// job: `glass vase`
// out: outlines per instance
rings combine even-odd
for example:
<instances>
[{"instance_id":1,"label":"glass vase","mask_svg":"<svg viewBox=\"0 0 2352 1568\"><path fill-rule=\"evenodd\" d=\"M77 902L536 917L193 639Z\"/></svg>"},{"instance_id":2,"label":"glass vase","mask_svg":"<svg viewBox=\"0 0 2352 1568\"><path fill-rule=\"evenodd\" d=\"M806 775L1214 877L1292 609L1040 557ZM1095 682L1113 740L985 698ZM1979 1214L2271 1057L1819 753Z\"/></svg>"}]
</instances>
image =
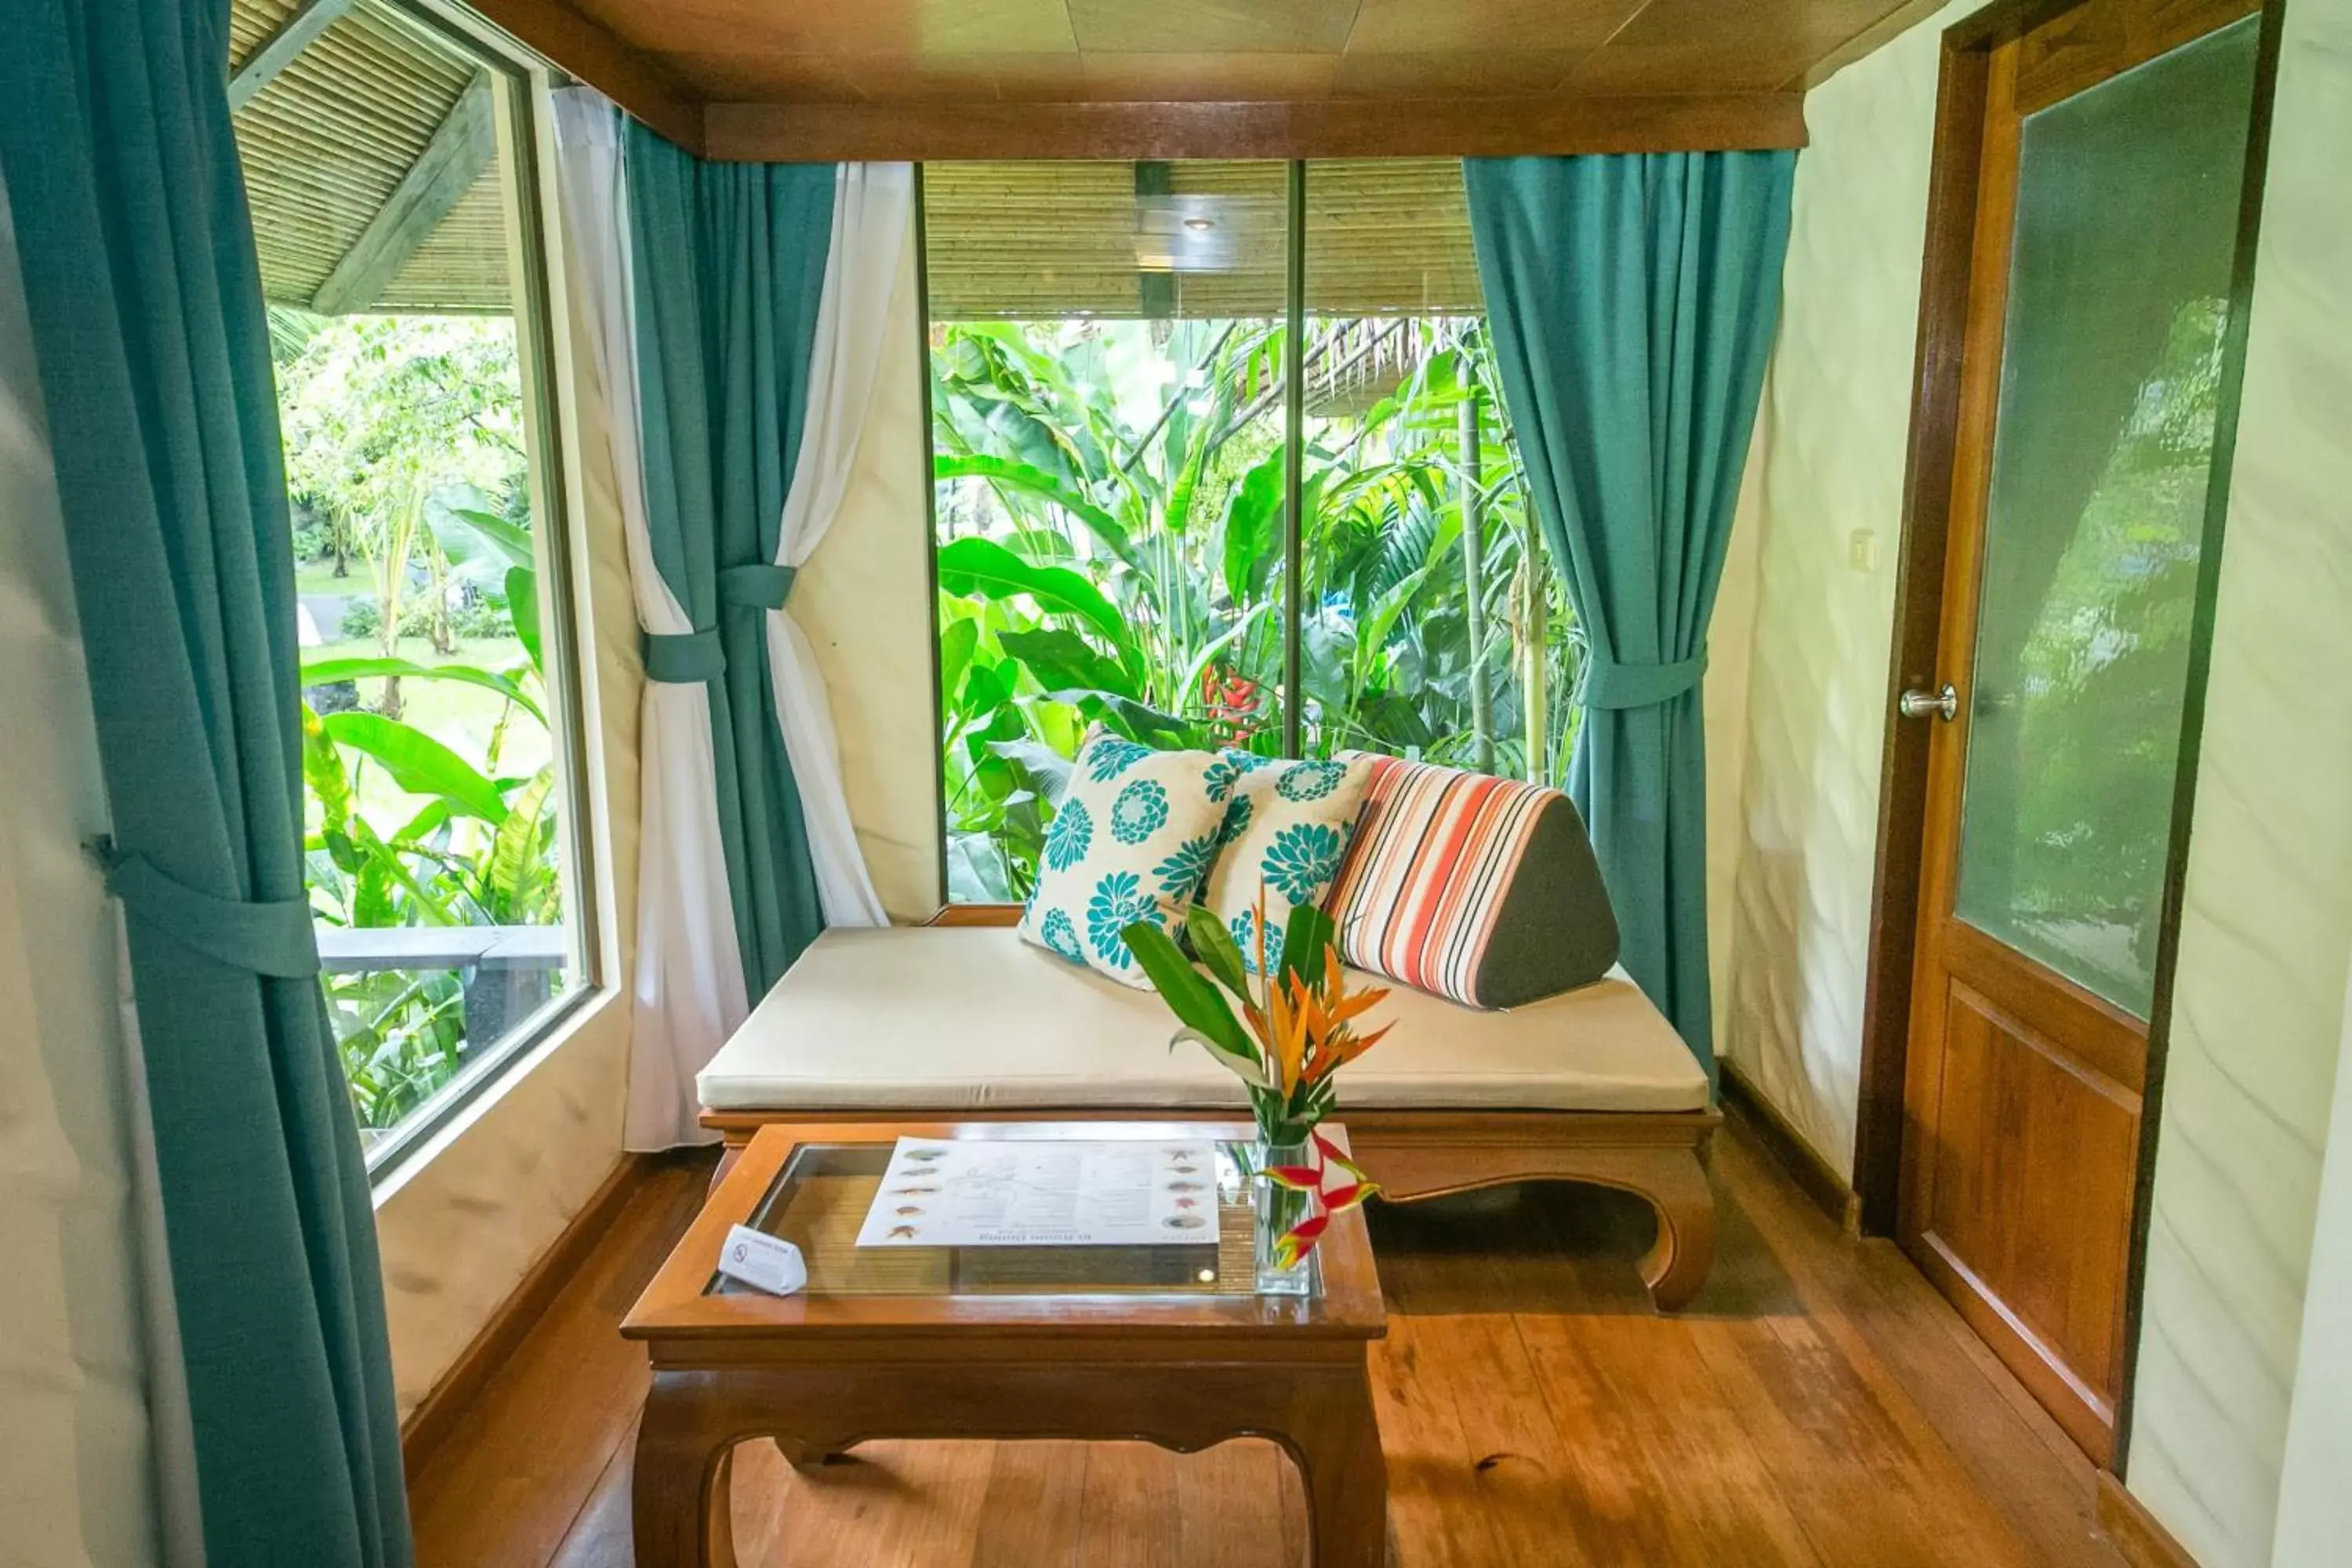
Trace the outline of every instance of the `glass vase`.
<instances>
[{"instance_id":1,"label":"glass vase","mask_svg":"<svg viewBox=\"0 0 2352 1568\"><path fill-rule=\"evenodd\" d=\"M1303 1296L1311 1293L1315 1265L1312 1253L1286 1268L1279 1260L1276 1250L1281 1237L1310 1215L1313 1194L1281 1185L1265 1173L1271 1167L1311 1165L1314 1149L1307 1142L1276 1143L1262 1140L1256 1144L1254 1177L1255 1289L1260 1295Z\"/></svg>"}]
</instances>

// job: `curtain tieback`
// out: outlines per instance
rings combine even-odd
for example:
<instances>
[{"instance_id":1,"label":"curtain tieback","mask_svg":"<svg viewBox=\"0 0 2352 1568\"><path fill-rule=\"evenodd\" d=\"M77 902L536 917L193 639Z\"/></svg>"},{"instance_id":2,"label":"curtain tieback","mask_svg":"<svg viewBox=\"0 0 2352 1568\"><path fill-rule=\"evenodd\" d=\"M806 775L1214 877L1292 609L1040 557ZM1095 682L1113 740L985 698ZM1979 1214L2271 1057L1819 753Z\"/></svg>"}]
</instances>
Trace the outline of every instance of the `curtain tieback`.
<instances>
[{"instance_id":1,"label":"curtain tieback","mask_svg":"<svg viewBox=\"0 0 2352 1568\"><path fill-rule=\"evenodd\" d=\"M86 846L105 872L107 889L133 918L158 928L177 941L231 967L277 978L301 979L317 975L320 969L308 898L276 900L237 900L219 899L170 877L142 854L120 850L110 837L100 837Z\"/></svg>"},{"instance_id":2,"label":"curtain tieback","mask_svg":"<svg viewBox=\"0 0 2352 1568\"><path fill-rule=\"evenodd\" d=\"M794 567L770 563L726 568L717 575L720 604L730 606L782 611L789 600L797 574Z\"/></svg>"},{"instance_id":3,"label":"curtain tieback","mask_svg":"<svg viewBox=\"0 0 2352 1568\"><path fill-rule=\"evenodd\" d=\"M673 635L646 634L643 639L646 679L666 684L698 684L719 679L727 668L727 658L716 628ZM782 611L788 602L798 573L794 567L771 563L756 563L724 569L718 574L718 596L725 607Z\"/></svg>"},{"instance_id":4,"label":"curtain tieback","mask_svg":"<svg viewBox=\"0 0 2352 1568\"><path fill-rule=\"evenodd\" d=\"M722 677L728 664L718 632L712 629L679 634L646 634L642 642L646 679L664 684L701 684Z\"/></svg>"},{"instance_id":5,"label":"curtain tieback","mask_svg":"<svg viewBox=\"0 0 2352 1568\"><path fill-rule=\"evenodd\" d=\"M1621 662L1595 653L1588 655L1583 702L1587 709L1626 710L1658 705L1696 689L1706 668L1707 656L1704 647L1696 656L1684 660L1659 663Z\"/></svg>"}]
</instances>

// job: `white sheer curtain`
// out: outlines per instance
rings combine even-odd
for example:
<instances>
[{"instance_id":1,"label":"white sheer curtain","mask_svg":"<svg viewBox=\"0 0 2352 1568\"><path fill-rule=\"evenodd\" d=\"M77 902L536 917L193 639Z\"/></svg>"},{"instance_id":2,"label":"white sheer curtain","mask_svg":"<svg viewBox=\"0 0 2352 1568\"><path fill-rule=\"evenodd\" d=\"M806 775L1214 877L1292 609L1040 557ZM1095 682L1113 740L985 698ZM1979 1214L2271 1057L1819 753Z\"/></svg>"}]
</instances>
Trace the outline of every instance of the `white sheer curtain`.
<instances>
[{"instance_id":1,"label":"white sheer curtain","mask_svg":"<svg viewBox=\"0 0 2352 1568\"><path fill-rule=\"evenodd\" d=\"M625 1144L647 1152L709 1139L698 1123L694 1078L749 1013L720 833L708 690L704 684L646 683L640 738L642 799L632 1057ZM912 222L913 170L910 164L841 165L810 374L807 422L781 523L777 563L796 570L811 560L831 527L850 481L884 352L887 313ZM654 562L643 494L626 170L619 110L594 90L579 87L554 94L568 274L588 331L583 349L606 411L638 620L649 635L681 635L694 628ZM770 613L768 644L780 728L801 800L824 918L829 926L877 926L887 920L857 845L843 783L836 734L814 653L788 608Z\"/></svg>"},{"instance_id":2,"label":"white sheer curtain","mask_svg":"<svg viewBox=\"0 0 2352 1568\"><path fill-rule=\"evenodd\" d=\"M701 683L646 682L640 734L641 810L632 1048L624 1144L631 1151L655 1151L713 1139L698 1122L694 1078L749 1013L719 825L708 688ZM593 89L575 87L554 94L568 274L587 332L584 359L592 366L605 408L640 627L653 636L690 634L692 624L655 564L644 501L626 180L618 110Z\"/></svg>"},{"instance_id":3,"label":"white sheer curtain","mask_svg":"<svg viewBox=\"0 0 2352 1568\"><path fill-rule=\"evenodd\" d=\"M782 515L777 563L796 571L815 552L835 519L851 478L884 353L887 320L912 219L913 169L910 164L841 164L837 176L833 226L812 356L806 424ZM879 926L887 920L858 847L845 791L836 734L814 653L788 607L768 616L768 646L780 727L799 793L824 915L828 926Z\"/></svg>"}]
</instances>

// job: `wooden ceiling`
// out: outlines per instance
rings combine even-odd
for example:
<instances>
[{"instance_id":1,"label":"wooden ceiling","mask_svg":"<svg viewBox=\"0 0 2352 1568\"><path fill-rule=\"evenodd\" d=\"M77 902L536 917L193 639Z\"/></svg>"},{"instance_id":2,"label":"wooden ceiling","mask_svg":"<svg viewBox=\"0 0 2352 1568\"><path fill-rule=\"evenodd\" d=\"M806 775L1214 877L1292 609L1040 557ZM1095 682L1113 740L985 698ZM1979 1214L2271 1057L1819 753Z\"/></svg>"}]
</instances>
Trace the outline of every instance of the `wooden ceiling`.
<instances>
[{"instance_id":1,"label":"wooden ceiling","mask_svg":"<svg viewBox=\"0 0 2352 1568\"><path fill-rule=\"evenodd\" d=\"M1244 152L1348 154L1368 134L1377 153L1578 150L1621 119L1639 127L1614 140L1687 145L1785 145L1802 137L1793 105L1801 89L1935 7L1930 0L477 0L482 10L626 103L625 87L677 102L681 126L699 110L712 143L763 141L764 148L710 145L713 155L782 155L778 145L796 135L813 145L805 156L1037 156L1007 142L1078 140L1065 155L1207 155ZM1288 144L1249 148L1198 138L1213 122L1242 127L1241 136Z\"/></svg>"}]
</instances>

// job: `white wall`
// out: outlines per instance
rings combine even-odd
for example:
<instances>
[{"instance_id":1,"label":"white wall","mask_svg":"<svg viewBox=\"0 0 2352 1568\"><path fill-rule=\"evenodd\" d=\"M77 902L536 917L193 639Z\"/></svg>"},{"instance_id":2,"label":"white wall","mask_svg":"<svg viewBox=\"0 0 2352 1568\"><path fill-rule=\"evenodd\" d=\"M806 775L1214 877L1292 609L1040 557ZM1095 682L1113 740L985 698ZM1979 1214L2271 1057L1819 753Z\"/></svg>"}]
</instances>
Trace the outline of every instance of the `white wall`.
<instances>
[{"instance_id":1,"label":"white wall","mask_svg":"<svg viewBox=\"0 0 2352 1568\"><path fill-rule=\"evenodd\" d=\"M2343 1065L2352 1054L2341 1042L2329 1141L2318 1201L2302 1331L2283 1468L2273 1568L2326 1568L2340 1562L2352 1535L2352 1336L2344 1331L2352 1321L2352 1072ZM2352 1006L2347 1006L2347 1040L2352 1040Z\"/></svg>"},{"instance_id":2,"label":"white wall","mask_svg":"<svg viewBox=\"0 0 2352 1568\"><path fill-rule=\"evenodd\" d=\"M935 700L927 437L923 426L924 342L913 245L905 250L888 318L882 371L861 438L856 471L834 525L795 584L792 612L812 642L839 734L845 788L861 848L887 912L898 922L926 920L942 905L939 726Z\"/></svg>"},{"instance_id":3,"label":"white wall","mask_svg":"<svg viewBox=\"0 0 2352 1568\"><path fill-rule=\"evenodd\" d=\"M2327 1397L2296 1377L2323 1158L2352 963L2352 194L2344 158L2352 142L2352 0L2292 0L2287 8L2195 812L2154 1187L2154 1211L2126 1483L2207 1568L2256 1568L2271 1560L2291 1396Z\"/></svg>"},{"instance_id":4,"label":"white wall","mask_svg":"<svg viewBox=\"0 0 2352 1568\"><path fill-rule=\"evenodd\" d=\"M1737 768L1738 798L1715 886L1719 1048L1835 1170L1851 1173L1887 675L1940 34L1980 1L1962 0L1807 94L1808 146L1799 158L1781 318L1738 526L1751 532L1756 558L1748 686L1736 758L1714 747L1711 765ZM1855 534L1865 534L1866 565L1851 562Z\"/></svg>"},{"instance_id":5,"label":"white wall","mask_svg":"<svg viewBox=\"0 0 2352 1568\"><path fill-rule=\"evenodd\" d=\"M0 1559L14 1568L131 1568L157 1562L137 1281L137 1245L130 1199L114 915L79 842L107 826L93 718L11 221L0 193Z\"/></svg>"}]
</instances>

